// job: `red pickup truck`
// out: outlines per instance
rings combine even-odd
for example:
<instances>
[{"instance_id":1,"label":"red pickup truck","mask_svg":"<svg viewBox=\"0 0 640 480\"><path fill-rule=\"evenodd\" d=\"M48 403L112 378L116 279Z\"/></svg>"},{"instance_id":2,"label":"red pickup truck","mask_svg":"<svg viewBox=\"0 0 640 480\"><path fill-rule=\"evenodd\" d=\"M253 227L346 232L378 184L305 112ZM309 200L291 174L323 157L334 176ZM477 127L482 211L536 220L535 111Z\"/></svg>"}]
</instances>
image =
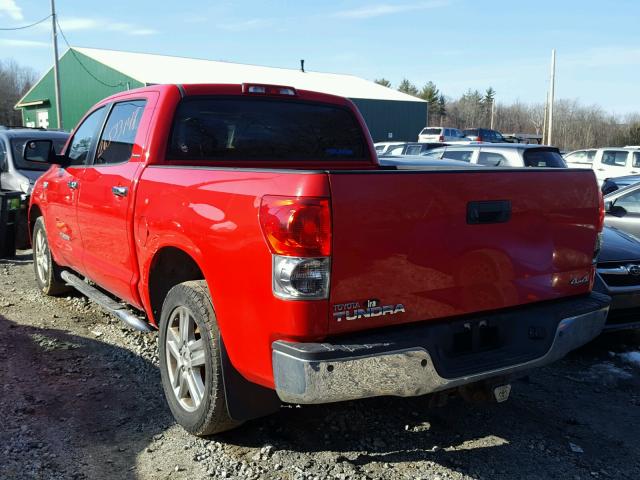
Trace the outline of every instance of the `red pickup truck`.
<instances>
[{"instance_id":1,"label":"red pickup truck","mask_svg":"<svg viewBox=\"0 0 640 480\"><path fill-rule=\"evenodd\" d=\"M312 404L383 395L414 396L476 384L499 388L522 371L552 362L598 335L604 324L610 298L591 292L604 210L592 171L560 169L423 168L381 167L361 115L348 99L280 86L247 84L241 85L159 85L121 93L99 102L79 123L61 156L55 156L46 140L28 141L24 158L53 164L37 182L31 198L30 219L37 284L44 294L58 294L73 286L134 327L143 330L159 328L161 377L169 406L178 422L195 435L216 433L277 409L282 402ZM116 298L145 314L135 315Z\"/></svg>"}]
</instances>

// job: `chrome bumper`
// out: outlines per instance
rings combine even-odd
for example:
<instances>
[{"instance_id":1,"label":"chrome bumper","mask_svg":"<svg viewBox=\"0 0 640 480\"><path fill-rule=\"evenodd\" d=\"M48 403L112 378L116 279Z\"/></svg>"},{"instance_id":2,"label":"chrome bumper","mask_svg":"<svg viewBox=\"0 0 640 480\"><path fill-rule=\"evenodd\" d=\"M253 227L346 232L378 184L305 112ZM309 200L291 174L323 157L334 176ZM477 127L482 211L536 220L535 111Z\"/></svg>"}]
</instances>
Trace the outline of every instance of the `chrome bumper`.
<instances>
[{"instance_id":1,"label":"chrome bumper","mask_svg":"<svg viewBox=\"0 0 640 480\"><path fill-rule=\"evenodd\" d=\"M299 344L277 341L273 345L273 366L276 391L281 400L288 403L309 404L328 403L377 396L417 396L457 387L494 377L509 375L551 363L563 357L569 352L585 344L601 333L605 323L609 307L606 305L590 312L562 319L558 324L551 346L545 354L533 360L455 378L444 378L438 372L427 349L419 347L368 355L349 356L318 361L303 359L296 355L278 350L278 344L285 346L287 352L295 352L298 345L301 351L310 346L332 349L330 344Z\"/></svg>"}]
</instances>

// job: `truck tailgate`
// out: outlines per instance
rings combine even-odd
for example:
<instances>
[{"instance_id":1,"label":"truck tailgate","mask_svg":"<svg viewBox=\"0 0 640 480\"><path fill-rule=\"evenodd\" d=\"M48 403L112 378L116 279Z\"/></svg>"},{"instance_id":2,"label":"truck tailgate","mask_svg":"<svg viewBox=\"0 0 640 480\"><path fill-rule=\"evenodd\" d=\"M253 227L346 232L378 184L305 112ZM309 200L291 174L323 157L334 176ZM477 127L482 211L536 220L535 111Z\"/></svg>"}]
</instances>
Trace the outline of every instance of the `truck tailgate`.
<instances>
[{"instance_id":1,"label":"truck tailgate","mask_svg":"<svg viewBox=\"0 0 640 480\"><path fill-rule=\"evenodd\" d=\"M599 194L593 172L561 169L533 170L528 169L488 170L480 171L416 171L330 172L333 230L332 272L330 295L330 333L338 333L417 321L433 320L588 293L591 289L594 272L592 263L599 215Z\"/></svg>"}]
</instances>

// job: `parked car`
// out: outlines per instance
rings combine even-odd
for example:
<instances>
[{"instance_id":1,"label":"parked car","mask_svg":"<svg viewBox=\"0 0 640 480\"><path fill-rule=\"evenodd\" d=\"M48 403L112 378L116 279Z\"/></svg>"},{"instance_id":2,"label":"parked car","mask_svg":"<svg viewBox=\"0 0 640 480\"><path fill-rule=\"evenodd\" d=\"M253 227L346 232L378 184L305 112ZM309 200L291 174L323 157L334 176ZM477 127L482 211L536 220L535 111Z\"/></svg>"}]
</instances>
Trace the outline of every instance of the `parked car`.
<instances>
[{"instance_id":1,"label":"parked car","mask_svg":"<svg viewBox=\"0 0 640 480\"><path fill-rule=\"evenodd\" d=\"M383 155L387 156L410 155L420 155L430 150L449 145L445 143L435 143L431 142L429 143L411 142L407 143L396 145L388 149Z\"/></svg>"},{"instance_id":2,"label":"parked car","mask_svg":"<svg viewBox=\"0 0 640 480\"><path fill-rule=\"evenodd\" d=\"M616 228L604 226L602 246L598 259L594 290L610 296L612 300L605 327L607 331L640 328L640 240Z\"/></svg>"},{"instance_id":3,"label":"parked car","mask_svg":"<svg viewBox=\"0 0 640 480\"><path fill-rule=\"evenodd\" d=\"M617 190L634 184L640 182L640 175L630 175L626 176L611 178L606 178L601 186L601 190L604 195L611 193Z\"/></svg>"},{"instance_id":4,"label":"parked car","mask_svg":"<svg viewBox=\"0 0 640 480\"><path fill-rule=\"evenodd\" d=\"M0 129L0 189L5 190L20 191L29 194L35 181L44 171L48 169L48 165L40 162L28 162L23 159L23 153L25 142L29 139L49 139L53 141L54 149L58 153L62 150L70 134L63 132L14 127Z\"/></svg>"},{"instance_id":5,"label":"parked car","mask_svg":"<svg viewBox=\"0 0 640 480\"><path fill-rule=\"evenodd\" d=\"M463 130L463 134L468 140L476 142L495 143L508 143L501 133L495 130L488 129L482 128L472 128Z\"/></svg>"},{"instance_id":6,"label":"parked car","mask_svg":"<svg viewBox=\"0 0 640 480\"><path fill-rule=\"evenodd\" d=\"M424 156L408 155L400 155L398 156L387 156L379 157L379 165L387 167L395 167L400 170L411 169L447 170L458 169L462 169L485 168L479 165L475 165L462 161L442 159L432 159Z\"/></svg>"},{"instance_id":7,"label":"parked car","mask_svg":"<svg viewBox=\"0 0 640 480\"><path fill-rule=\"evenodd\" d=\"M636 183L632 185L615 191L604 196L605 208L606 213L605 222L607 225L615 227L639 238L640 238L640 184Z\"/></svg>"},{"instance_id":8,"label":"parked car","mask_svg":"<svg viewBox=\"0 0 640 480\"><path fill-rule=\"evenodd\" d=\"M119 93L96 104L78 125L61 157L50 153L51 141L28 141L24 158L57 164L35 182L30 209L36 283L43 294L62 294L70 284L133 327L144 330L159 328L159 365L167 402L179 425L199 436L229 429L244 421L279 409L280 403L315 404L383 395L414 396L461 387L491 391L500 402L508 397L510 378L554 361L601 333L611 298L591 291L598 234L602 227L600 197L591 172L554 169L519 172L508 169L402 169L381 167L361 115L349 99L277 86L248 84L240 85L156 85ZM114 297L147 314L142 319Z\"/></svg>"},{"instance_id":9,"label":"parked car","mask_svg":"<svg viewBox=\"0 0 640 480\"><path fill-rule=\"evenodd\" d=\"M434 158L457 160L493 167L549 167L560 168L567 167L557 148L532 144L507 144L474 144L449 146L428 151L423 155Z\"/></svg>"},{"instance_id":10,"label":"parked car","mask_svg":"<svg viewBox=\"0 0 640 480\"><path fill-rule=\"evenodd\" d=\"M426 127L419 133L418 142L424 143L435 142L448 143L455 142L468 141L460 130L456 128Z\"/></svg>"},{"instance_id":11,"label":"parked car","mask_svg":"<svg viewBox=\"0 0 640 480\"><path fill-rule=\"evenodd\" d=\"M640 149L632 148L622 148L612 147L587 150L580 150L568 153L564 158L569 167L586 168L591 168L594 170L599 183L602 184L606 178L623 176L627 175L640 174Z\"/></svg>"},{"instance_id":12,"label":"parked car","mask_svg":"<svg viewBox=\"0 0 640 480\"><path fill-rule=\"evenodd\" d=\"M395 147L404 145L407 142L379 142L374 144L374 146L375 150L378 155L382 155L386 154L389 150Z\"/></svg>"},{"instance_id":13,"label":"parked car","mask_svg":"<svg viewBox=\"0 0 640 480\"><path fill-rule=\"evenodd\" d=\"M21 204L17 216L15 228L16 232L15 244L18 249L29 248L29 237L27 219L27 209L29 202L29 196L35 181L49 166L40 162L28 162L23 159L23 153L25 142L29 139L48 139L52 141L55 152L59 153L63 148L70 134L62 132L14 127L2 127L0 131L0 189L5 190L22 192Z\"/></svg>"}]
</instances>

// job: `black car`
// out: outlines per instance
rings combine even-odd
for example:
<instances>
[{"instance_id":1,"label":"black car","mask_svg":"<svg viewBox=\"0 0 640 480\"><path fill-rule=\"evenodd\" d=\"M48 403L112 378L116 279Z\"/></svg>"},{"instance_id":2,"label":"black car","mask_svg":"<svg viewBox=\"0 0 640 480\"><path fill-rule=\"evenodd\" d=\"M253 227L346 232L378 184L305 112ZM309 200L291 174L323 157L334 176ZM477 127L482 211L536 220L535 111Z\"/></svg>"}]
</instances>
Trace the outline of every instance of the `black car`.
<instances>
[{"instance_id":1,"label":"black car","mask_svg":"<svg viewBox=\"0 0 640 480\"><path fill-rule=\"evenodd\" d=\"M612 302L605 327L605 331L633 329L640 328L640 240L618 229L604 226L602 247L598 259L594 290L612 297Z\"/></svg>"},{"instance_id":2,"label":"black car","mask_svg":"<svg viewBox=\"0 0 640 480\"><path fill-rule=\"evenodd\" d=\"M463 135L471 141L483 142L488 143L508 143L501 133L495 130L488 129L482 128L472 128L463 130Z\"/></svg>"},{"instance_id":3,"label":"black car","mask_svg":"<svg viewBox=\"0 0 640 480\"><path fill-rule=\"evenodd\" d=\"M640 182L640 175L630 175L618 177L605 179L601 187L601 190L604 196L605 195L634 184Z\"/></svg>"}]
</instances>

